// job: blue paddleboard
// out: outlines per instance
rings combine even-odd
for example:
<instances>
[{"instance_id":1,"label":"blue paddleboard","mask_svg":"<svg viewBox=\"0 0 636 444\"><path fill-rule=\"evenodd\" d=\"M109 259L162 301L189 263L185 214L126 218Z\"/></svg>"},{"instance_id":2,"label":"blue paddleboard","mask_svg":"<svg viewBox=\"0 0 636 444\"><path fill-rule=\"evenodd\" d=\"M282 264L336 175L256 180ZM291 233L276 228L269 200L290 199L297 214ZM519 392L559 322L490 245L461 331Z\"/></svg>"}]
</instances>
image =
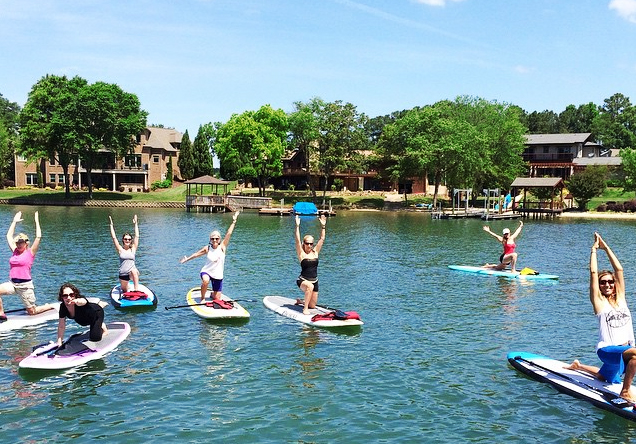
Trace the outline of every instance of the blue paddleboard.
<instances>
[{"instance_id":1,"label":"blue paddleboard","mask_svg":"<svg viewBox=\"0 0 636 444\"><path fill-rule=\"evenodd\" d=\"M129 291L122 294L121 287L119 284L112 288L110 295L113 304L116 308L123 309L134 308L153 307L157 307L158 300L154 292L143 284L138 284L139 291L137 293L131 290L135 287L131 281L128 287Z\"/></svg>"},{"instance_id":2,"label":"blue paddleboard","mask_svg":"<svg viewBox=\"0 0 636 444\"><path fill-rule=\"evenodd\" d=\"M560 392L586 401L600 408L636 422L636 413L632 405L618 396L623 384L611 384L597 379L593 376L579 370L572 370L566 369L567 363L536 354L524 352L510 352L507 356L508 361L514 368L536 380L550 384Z\"/></svg>"},{"instance_id":3,"label":"blue paddleboard","mask_svg":"<svg viewBox=\"0 0 636 444\"><path fill-rule=\"evenodd\" d=\"M453 270L478 274L500 276L512 279L535 280L558 279L558 275L545 274L541 273L537 274L522 274L519 272L514 272L503 270L496 270L492 268L471 266L453 265L449 265L448 267Z\"/></svg>"}]
</instances>

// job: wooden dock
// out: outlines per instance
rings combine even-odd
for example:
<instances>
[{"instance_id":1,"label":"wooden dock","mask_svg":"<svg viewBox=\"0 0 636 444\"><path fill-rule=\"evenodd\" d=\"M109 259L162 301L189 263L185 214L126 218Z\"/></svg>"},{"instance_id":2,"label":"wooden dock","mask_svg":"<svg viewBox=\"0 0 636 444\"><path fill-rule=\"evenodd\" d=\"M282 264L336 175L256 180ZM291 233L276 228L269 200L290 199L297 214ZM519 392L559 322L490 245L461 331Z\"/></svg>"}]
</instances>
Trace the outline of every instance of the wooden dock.
<instances>
[{"instance_id":1,"label":"wooden dock","mask_svg":"<svg viewBox=\"0 0 636 444\"><path fill-rule=\"evenodd\" d=\"M291 216L295 214L292 208L261 208L259 211L259 215L285 216ZM318 217L324 215L327 217L336 217L336 212L332 210L321 210L319 209L316 215ZM302 215L305 216L314 216L312 215Z\"/></svg>"}]
</instances>

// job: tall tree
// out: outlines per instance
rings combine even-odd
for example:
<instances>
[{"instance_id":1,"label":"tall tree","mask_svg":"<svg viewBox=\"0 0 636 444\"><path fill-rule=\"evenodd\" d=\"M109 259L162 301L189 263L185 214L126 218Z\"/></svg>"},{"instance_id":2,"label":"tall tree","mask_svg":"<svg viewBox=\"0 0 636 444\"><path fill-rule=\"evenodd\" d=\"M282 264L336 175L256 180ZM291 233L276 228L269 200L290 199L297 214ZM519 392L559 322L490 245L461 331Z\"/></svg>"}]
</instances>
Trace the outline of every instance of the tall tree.
<instances>
[{"instance_id":1,"label":"tall tree","mask_svg":"<svg viewBox=\"0 0 636 444\"><path fill-rule=\"evenodd\" d=\"M69 166L77 157L79 151L76 136L77 129L72 118L74 107L81 90L87 85L87 81L77 76L69 80L66 76L46 75L42 78L32 87L25 105L20 114L20 145L17 151L27 158L28 162L34 162L39 165L40 159L55 159L63 169L65 180L65 197L70 199L70 187Z\"/></svg>"},{"instance_id":2,"label":"tall tree","mask_svg":"<svg viewBox=\"0 0 636 444\"><path fill-rule=\"evenodd\" d=\"M213 159L208 138L204 127L200 125L192 146L193 172L194 177L200 177L206 175L213 175Z\"/></svg>"},{"instance_id":3,"label":"tall tree","mask_svg":"<svg viewBox=\"0 0 636 444\"><path fill-rule=\"evenodd\" d=\"M299 157L305 160L303 167L306 174L306 181L310 188L312 196L316 197L316 192L312 174L317 174L317 165L315 153L316 146L319 136L319 126L317 114L314 110L320 109L321 104L323 103L321 99L315 98L310 103L296 102L293 104L295 109L288 117L290 136L289 145L291 149L299 151Z\"/></svg>"},{"instance_id":4,"label":"tall tree","mask_svg":"<svg viewBox=\"0 0 636 444\"><path fill-rule=\"evenodd\" d=\"M189 135L188 130L186 130L182 137L179 153L179 158L177 164L179 168L181 178L185 180L189 180L195 177L194 174L194 159L192 145Z\"/></svg>"},{"instance_id":5,"label":"tall tree","mask_svg":"<svg viewBox=\"0 0 636 444\"><path fill-rule=\"evenodd\" d=\"M282 158L286 144L288 127L287 116L283 110L275 110L269 105L265 105L257 111L247 111L240 115L236 114L232 116L228 122L218 127L216 138L215 149L221 164L221 171L224 177L231 179L243 178L247 180L256 179L258 183L259 193L262 197L269 178L280 176L282 172Z\"/></svg>"},{"instance_id":6,"label":"tall tree","mask_svg":"<svg viewBox=\"0 0 636 444\"><path fill-rule=\"evenodd\" d=\"M528 129L529 134L553 134L559 132L559 128L558 115L554 112L549 110L545 110L541 112L535 111L527 115L524 122Z\"/></svg>"},{"instance_id":7,"label":"tall tree","mask_svg":"<svg viewBox=\"0 0 636 444\"><path fill-rule=\"evenodd\" d=\"M0 94L0 187L3 187L5 179L14 178L14 155L18 142L19 116L20 108L17 103L11 102Z\"/></svg>"},{"instance_id":8,"label":"tall tree","mask_svg":"<svg viewBox=\"0 0 636 444\"><path fill-rule=\"evenodd\" d=\"M636 148L636 108L631 104L630 99L622 94L618 93L605 100L603 105L599 109L599 114L595 119L593 123L594 131L602 145L608 148L618 149L629 148Z\"/></svg>"},{"instance_id":9,"label":"tall tree","mask_svg":"<svg viewBox=\"0 0 636 444\"><path fill-rule=\"evenodd\" d=\"M147 112L141 110L139 101L136 95L125 92L117 85L103 82L97 82L81 88L72 107L64 117L71 121L74 129L72 134L83 166L86 170L87 176L88 196L92 199L92 170L99 165L101 151L105 150L111 152L117 157L122 157L132 152L136 144L136 136L143 130L146 125Z\"/></svg>"},{"instance_id":10,"label":"tall tree","mask_svg":"<svg viewBox=\"0 0 636 444\"><path fill-rule=\"evenodd\" d=\"M606 183L608 176L608 171L606 166L591 165L587 167L581 172L573 174L567 182L566 180L566 186L577 202L580 210L587 211L587 205L591 199L602 194L606 187Z\"/></svg>"}]
</instances>

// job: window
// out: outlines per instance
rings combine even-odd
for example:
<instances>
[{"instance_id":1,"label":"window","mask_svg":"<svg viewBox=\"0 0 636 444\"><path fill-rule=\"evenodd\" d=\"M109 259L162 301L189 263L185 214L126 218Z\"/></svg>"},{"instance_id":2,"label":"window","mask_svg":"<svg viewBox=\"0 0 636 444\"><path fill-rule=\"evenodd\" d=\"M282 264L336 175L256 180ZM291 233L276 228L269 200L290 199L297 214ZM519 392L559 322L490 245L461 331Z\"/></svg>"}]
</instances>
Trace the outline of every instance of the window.
<instances>
[{"instance_id":1,"label":"window","mask_svg":"<svg viewBox=\"0 0 636 444\"><path fill-rule=\"evenodd\" d=\"M140 168L141 166L141 154L135 154L133 155L129 155L125 156L124 160L125 166L132 168Z\"/></svg>"},{"instance_id":2,"label":"window","mask_svg":"<svg viewBox=\"0 0 636 444\"><path fill-rule=\"evenodd\" d=\"M64 176L64 174L58 174L58 183L62 183L62 184L66 182Z\"/></svg>"},{"instance_id":3,"label":"window","mask_svg":"<svg viewBox=\"0 0 636 444\"><path fill-rule=\"evenodd\" d=\"M55 158L50 158L49 161L49 165L54 166L56 165L56 161Z\"/></svg>"},{"instance_id":4,"label":"window","mask_svg":"<svg viewBox=\"0 0 636 444\"><path fill-rule=\"evenodd\" d=\"M49 182L53 183L55 182L56 174L50 174L49 177Z\"/></svg>"},{"instance_id":5,"label":"window","mask_svg":"<svg viewBox=\"0 0 636 444\"><path fill-rule=\"evenodd\" d=\"M25 162L27 161L26 157L22 155L18 155L17 158L17 160L21 162Z\"/></svg>"},{"instance_id":6,"label":"window","mask_svg":"<svg viewBox=\"0 0 636 444\"><path fill-rule=\"evenodd\" d=\"M26 184L34 186L37 185L37 173L26 173Z\"/></svg>"},{"instance_id":7,"label":"window","mask_svg":"<svg viewBox=\"0 0 636 444\"><path fill-rule=\"evenodd\" d=\"M153 158L153 163L159 163L159 157L158 155L154 155Z\"/></svg>"}]
</instances>

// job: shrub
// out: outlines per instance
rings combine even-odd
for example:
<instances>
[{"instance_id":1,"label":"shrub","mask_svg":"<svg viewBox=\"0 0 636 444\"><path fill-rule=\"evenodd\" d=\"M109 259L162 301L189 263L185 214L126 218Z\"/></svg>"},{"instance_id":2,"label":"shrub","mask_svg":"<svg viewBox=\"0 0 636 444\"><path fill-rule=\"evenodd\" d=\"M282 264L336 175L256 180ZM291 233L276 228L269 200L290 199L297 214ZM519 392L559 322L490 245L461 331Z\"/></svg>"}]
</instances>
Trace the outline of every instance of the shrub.
<instances>
[{"instance_id":1,"label":"shrub","mask_svg":"<svg viewBox=\"0 0 636 444\"><path fill-rule=\"evenodd\" d=\"M631 212L636 212L636 199L628 201L627 201L623 203L624 211Z\"/></svg>"},{"instance_id":2,"label":"shrub","mask_svg":"<svg viewBox=\"0 0 636 444\"><path fill-rule=\"evenodd\" d=\"M604 212L607 211L607 204L600 204L596 209L596 211L600 212Z\"/></svg>"},{"instance_id":3,"label":"shrub","mask_svg":"<svg viewBox=\"0 0 636 444\"><path fill-rule=\"evenodd\" d=\"M161 181L156 181L151 184L151 188L153 191L159 188L170 188L172 185L172 181L168 179Z\"/></svg>"},{"instance_id":4,"label":"shrub","mask_svg":"<svg viewBox=\"0 0 636 444\"><path fill-rule=\"evenodd\" d=\"M623 203L618 203L614 202L610 203L608 202L607 206L607 210L609 211L620 212L624 211L624 207Z\"/></svg>"},{"instance_id":5,"label":"shrub","mask_svg":"<svg viewBox=\"0 0 636 444\"><path fill-rule=\"evenodd\" d=\"M116 189L120 192L124 192L125 188L122 186L120 186Z\"/></svg>"}]
</instances>

